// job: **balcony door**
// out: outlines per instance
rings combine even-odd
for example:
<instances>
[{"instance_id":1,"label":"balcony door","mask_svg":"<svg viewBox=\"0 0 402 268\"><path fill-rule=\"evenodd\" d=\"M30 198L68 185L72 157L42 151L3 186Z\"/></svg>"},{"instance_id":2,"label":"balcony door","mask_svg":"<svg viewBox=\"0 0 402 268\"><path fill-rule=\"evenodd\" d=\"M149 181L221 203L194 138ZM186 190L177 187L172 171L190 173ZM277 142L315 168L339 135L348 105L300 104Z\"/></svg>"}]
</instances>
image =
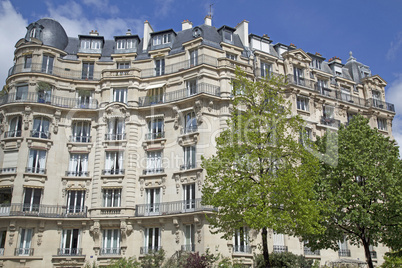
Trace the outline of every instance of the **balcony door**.
<instances>
[{"instance_id":1,"label":"balcony door","mask_svg":"<svg viewBox=\"0 0 402 268\"><path fill-rule=\"evenodd\" d=\"M69 192L68 190L67 205L67 212L70 213L81 213L85 211L85 191L77 190L70 190Z\"/></svg>"},{"instance_id":2,"label":"balcony door","mask_svg":"<svg viewBox=\"0 0 402 268\"><path fill-rule=\"evenodd\" d=\"M77 255L79 254L78 250L79 246L79 229L66 229L68 230L63 230L62 237L62 239L59 254L62 255Z\"/></svg>"},{"instance_id":3,"label":"balcony door","mask_svg":"<svg viewBox=\"0 0 402 268\"><path fill-rule=\"evenodd\" d=\"M20 232L20 238L19 247L17 251L17 255L22 256L29 256L31 251L31 244L33 232L33 229L21 229Z\"/></svg>"},{"instance_id":4,"label":"balcony door","mask_svg":"<svg viewBox=\"0 0 402 268\"><path fill-rule=\"evenodd\" d=\"M145 254L150 253L153 251L157 251L159 249L160 245L160 232L159 228L147 228L145 234Z\"/></svg>"},{"instance_id":5,"label":"balcony door","mask_svg":"<svg viewBox=\"0 0 402 268\"><path fill-rule=\"evenodd\" d=\"M159 214L160 200L160 188L153 188L149 189L146 189L147 207L149 215L150 214Z\"/></svg>"},{"instance_id":6,"label":"balcony door","mask_svg":"<svg viewBox=\"0 0 402 268\"><path fill-rule=\"evenodd\" d=\"M191 183L193 184L189 184L183 185L184 203L184 208L186 211L190 210L194 210L195 206L195 183Z\"/></svg>"},{"instance_id":7,"label":"balcony door","mask_svg":"<svg viewBox=\"0 0 402 268\"><path fill-rule=\"evenodd\" d=\"M36 117L34 120L33 128L31 137L32 136L33 137L48 139L50 135L49 130L50 123L49 119L42 117Z\"/></svg>"},{"instance_id":8,"label":"balcony door","mask_svg":"<svg viewBox=\"0 0 402 268\"><path fill-rule=\"evenodd\" d=\"M25 194L23 207L23 211L30 212L39 212L39 208L42 190L43 189L35 188L25 188Z\"/></svg>"}]
</instances>

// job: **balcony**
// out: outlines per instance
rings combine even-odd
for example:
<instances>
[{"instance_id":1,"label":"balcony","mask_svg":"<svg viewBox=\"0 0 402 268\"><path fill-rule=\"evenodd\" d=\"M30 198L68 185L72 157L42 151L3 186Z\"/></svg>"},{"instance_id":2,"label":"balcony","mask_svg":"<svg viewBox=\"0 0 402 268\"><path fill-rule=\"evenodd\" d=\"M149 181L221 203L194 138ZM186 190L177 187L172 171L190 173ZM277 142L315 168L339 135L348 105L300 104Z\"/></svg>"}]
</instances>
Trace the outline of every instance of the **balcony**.
<instances>
[{"instance_id":1,"label":"balcony","mask_svg":"<svg viewBox=\"0 0 402 268\"><path fill-rule=\"evenodd\" d=\"M105 134L105 140L108 141L125 140L126 138L126 134L124 133L120 133L116 134Z\"/></svg>"},{"instance_id":2,"label":"balcony","mask_svg":"<svg viewBox=\"0 0 402 268\"><path fill-rule=\"evenodd\" d=\"M88 143L91 142L91 136L70 136L70 139L69 137L70 142L84 143Z\"/></svg>"},{"instance_id":3,"label":"balcony","mask_svg":"<svg viewBox=\"0 0 402 268\"><path fill-rule=\"evenodd\" d=\"M288 252L288 247L283 245L273 245L273 252L281 253L282 252Z\"/></svg>"},{"instance_id":4,"label":"balcony","mask_svg":"<svg viewBox=\"0 0 402 268\"><path fill-rule=\"evenodd\" d=\"M82 71L72 70L68 68L53 67L51 68L42 68L42 63L38 64L32 63L30 68L24 68L24 64L17 64L9 69L8 76L21 73L41 73L59 77L71 79L76 80L100 80L101 76L101 72L95 72L91 75L87 77L83 75Z\"/></svg>"},{"instance_id":5,"label":"balcony","mask_svg":"<svg viewBox=\"0 0 402 268\"><path fill-rule=\"evenodd\" d=\"M65 174L66 177L88 177L90 176L90 172L88 171L66 171Z\"/></svg>"},{"instance_id":6,"label":"balcony","mask_svg":"<svg viewBox=\"0 0 402 268\"><path fill-rule=\"evenodd\" d=\"M37 174L46 174L46 170L45 168L33 167L26 167L25 171L26 173Z\"/></svg>"},{"instance_id":7,"label":"balcony","mask_svg":"<svg viewBox=\"0 0 402 268\"><path fill-rule=\"evenodd\" d=\"M162 247L140 247L140 254L144 255L145 254L150 254L154 252L156 252L162 249Z\"/></svg>"},{"instance_id":8,"label":"balcony","mask_svg":"<svg viewBox=\"0 0 402 268\"><path fill-rule=\"evenodd\" d=\"M17 256L33 256L34 252L34 249L32 248L16 248L14 253L16 257Z\"/></svg>"},{"instance_id":9,"label":"balcony","mask_svg":"<svg viewBox=\"0 0 402 268\"><path fill-rule=\"evenodd\" d=\"M247 245L234 245L233 248L233 252L236 253L244 253L251 254L252 252L251 247Z\"/></svg>"},{"instance_id":10,"label":"balcony","mask_svg":"<svg viewBox=\"0 0 402 268\"><path fill-rule=\"evenodd\" d=\"M4 138L10 138L21 137L21 130L15 130L17 131L13 130L15 131L8 131L4 132Z\"/></svg>"},{"instance_id":11,"label":"balcony","mask_svg":"<svg viewBox=\"0 0 402 268\"><path fill-rule=\"evenodd\" d=\"M121 250L119 246L118 248L101 248L100 255L119 255L121 254Z\"/></svg>"},{"instance_id":12,"label":"balcony","mask_svg":"<svg viewBox=\"0 0 402 268\"><path fill-rule=\"evenodd\" d=\"M57 218L83 218L87 217L87 208L85 207L77 208L73 209L66 206L52 205L46 205L38 204L40 205L20 204L4 204L0 206L0 216L32 216L36 217Z\"/></svg>"},{"instance_id":13,"label":"balcony","mask_svg":"<svg viewBox=\"0 0 402 268\"><path fill-rule=\"evenodd\" d=\"M124 175L125 171L124 169L106 169L102 170L102 175Z\"/></svg>"},{"instance_id":14,"label":"balcony","mask_svg":"<svg viewBox=\"0 0 402 268\"><path fill-rule=\"evenodd\" d=\"M163 130L162 132L150 133L145 134L145 140L153 140L165 138L165 133Z\"/></svg>"},{"instance_id":15,"label":"balcony","mask_svg":"<svg viewBox=\"0 0 402 268\"><path fill-rule=\"evenodd\" d=\"M48 131L43 131L31 130L30 132L30 136L32 137L44 139L50 139L50 132Z\"/></svg>"},{"instance_id":16,"label":"balcony","mask_svg":"<svg viewBox=\"0 0 402 268\"><path fill-rule=\"evenodd\" d=\"M351 255L351 254L350 250L346 249L339 249L338 253L339 257L350 257Z\"/></svg>"},{"instance_id":17,"label":"balcony","mask_svg":"<svg viewBox=\"0 0 402 268\"><path fill-rule=\"evenodd\" d=\"M198 126L187 126L189 127L185 127L181 129L181 133L182 135L187 134L189 134L194 133L198 131Z\"/></svg>"},{"instance_id":18,"label":"balcony","mask_svg":"<svg viewBox=\"0 0 402 268\"><path fill-rule=\"evenodd\" d=\"M5 174L16 173L17 171L17 167L8 167L4 168L1 168L0 170L0 174Z\"/></svg>"},{"instance_id":19,"label":"balcony","mask_svg":"<svg viewBox=\"0 0 402 268\"><path fill-rule=\"evenodd\" d=\"M196 168L196 163L185 163L187 164L180 165L180 170L187 170Z\"/></svg>"},{"instance_id":20,"label":"balcony","mask_svg":"<svg viewBox=\"0 0 402 268\"><path fill-rule=\"evenodd\" d=\"M136 205L136 210L135 215L138 217L148 216L178 214L191 212L198 211L211 211L214 209L210 206L203 206L201 203L201 199L193 199L189 200L185 200L169 202L164 202L157 204L146 204Z\"/></svg>"},{"instance_id":21,"label":"balcony","mask_svg":"<svg viewBox=\"0 0 402 268\"><path fill-rule=\"evenodd\" d=\"M367 102L365 99L351 95L352 94L341 93L343 92L336 91L335 94L335 98L338 100L365 107L367 106Z\"/></svg>"},{"instance_id":22,"label":"balcony","mask_svg":"<svg viewBox=\"0 0 402 268\"><path fill-rule=\"evenodd\" d=\"M53 94L49 96L45 104L63 108L69 108L92 109L98 109L98 101L94 99L94 100L83 106L79 98L69 98L56 96ZM21 96L17 96L14 92L0 97L0 105L3 105L13 103L43 103L42 99L38 97L38 92L29 92Z\"/></svg>"},{"instance_id":23,"label":"balcony","mask_svg":"<svg viewBox=\"0 0 402 268\"><path fill-rule=\"evenodd\" d=\"M167 65L164 66L164 72L161 74L161 72L157 72L156 68L143 69L141 72L141 78L146 78L175 73L181 71L192 68L196 66L204 64L212 66L217 67L217 58L207 55L199 55L196 60L195 60L191 64L189 60L187 60L173 64Z\"/></svg>"},{"instance_id":24,"label":"balcony","mask_svg":"<svg viewBox=\"0 0 402 268\"><path fill-rule=\"evenodd\" d=\"M317 250L313 251L308 247L304 247L304 255L308 255L319 256L320 254L320 250Z\"/></svg>"},{"instance_id":25,"label":"balcony","mask_svg":"<svg viewBox=\"0 0 402 268\"><path fill-rule=\"evenodd\" d=\"M220 87L216 86L206 83L199 83L194 89L190 90L186 88L170 92L164 93L163 95L149 96L139 98L139 106L141 107L154 105L158 104L167 103L188 98L195 95L203 93L216 96L220 96Z\"/></svg>"},{"instance_id":26,"label":"balcony","mask_svg":"<svg viewBox=\"0 0 402 268\"><path fill-rule=\"evenodd\" d=\"M195 244L191 244L187 245L182 245L181 247L181 251L188 252L194 252L195 250Z\"/></svg>"},{"instance_id":27,"label":"balcony","mask_svg":"<svg viewBox=\"0 0 402 268\"><path fill-rule=\"evenodd\" d=\"M155 167L157 168L144 169L143 171L143 175L159 174L164 173L165 171L163 167Z\"/></svg>"},{"instance_id":28,"label":"balcony","mask_svg":"<svg viewBox=\"0 0 402 268\"><path fill-rule=\"evenodd\" d=\"M81 256L82 254L82 248L59 248L57 251L57 255L60 256Z\"/></svg>"},{"instance_id":29,"label":"balcony","mask_svg":"<svg viewBox=\"0 0 402 268\"><path fill-rule=\"evenodd\" d=\"M377 108L382 109L389 110L387 111L395 112L395 109L394 104L389 103L381 101L382 100L373 99L369 99L369 104L368 106Z\"/></svg>"},{"instance_id":30,"label":"balcony","mask_svg":"<svg viewBox=\"0 0 402 268\"><path fill-rule=\"evenodd\" d=\"M287 75L286 78L286 82L291 85L294 85L303 87L311 89L314 89L315 85L315 81L308 79L307 79L303 77L296 77L293 75Z\"/></svg>"},{"instance_id":31,"label":"balcony","mask_svg":"<svg viewBox=\"0 0 402 268\"><path fill-rule=\"evenodd\" d=\"M322 115L320 122L322 125L338 128L340 127L340 120L338 120L336 119L323 116Z\"/></svg>"}]
</instances>

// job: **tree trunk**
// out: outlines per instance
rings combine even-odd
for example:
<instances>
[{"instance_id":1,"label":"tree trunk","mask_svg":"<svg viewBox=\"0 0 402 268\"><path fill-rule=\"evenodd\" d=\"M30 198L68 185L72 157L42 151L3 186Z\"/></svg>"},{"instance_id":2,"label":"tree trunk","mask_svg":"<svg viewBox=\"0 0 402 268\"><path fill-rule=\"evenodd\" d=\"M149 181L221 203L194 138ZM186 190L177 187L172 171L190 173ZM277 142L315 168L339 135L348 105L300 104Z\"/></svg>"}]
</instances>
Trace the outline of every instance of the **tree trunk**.
<instances>
[{"instance_id":1,"label":"tree trunk","mask_svg":"<svg viewBox=\"0 0 402 268\"><path fill-rule=\"evenodd\" d=\"M270 262L269 259L268 244L268 240L267 229L265 226L262 230L262 236L263 254L265 264L265 268L271 268Z\"/></svg>"},{"instance_id":2,"label":"tree trunk","mask_svg":"<svg viewBox=\"0 0 402 268\"><path fill-rule=\"evenodd\" d=\"M368 268L374 268L371 256L370 250L369 246L370 247L369 243L364 239L362 239L363 244L365 252L366 259L367 265L368 263Z\"/></svg>"}]
</instances>

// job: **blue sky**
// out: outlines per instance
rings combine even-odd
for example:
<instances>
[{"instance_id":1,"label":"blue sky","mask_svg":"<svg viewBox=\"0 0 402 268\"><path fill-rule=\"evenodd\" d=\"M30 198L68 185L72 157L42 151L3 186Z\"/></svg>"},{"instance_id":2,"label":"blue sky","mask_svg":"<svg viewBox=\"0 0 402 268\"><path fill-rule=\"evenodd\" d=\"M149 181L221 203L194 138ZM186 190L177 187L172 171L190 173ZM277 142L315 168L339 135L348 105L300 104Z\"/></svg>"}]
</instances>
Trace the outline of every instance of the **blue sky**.
<instances>
[{"instance_id":1,"label":"blue sky","mask_svg":"<svg viewBox=\"0 0 402 268\"><path fill-rule=\"evenodd\" d=\"M283 0L279 1L263 0L159 0L138 1L128 0L76 0L64 1L0 0L0 57L2 61L0 68L0 85L4 85L8 70L13 64L13 52L15 43L25 35L26 25L43 17L52 17L61 23L70 37L88 33L93 29L108 38L125 33L128 29L142 37L143 33L143 21L148 20L155 31L172 28L177 31L181 31L181 22L188 19L195 25L202 24L204 17L208 14L210 4L212 4L213 26L218 27L225 25L234 27L241 21L245 19L249 21L249 32L260 35L267 34L276 43L288 44L293 43L307 52L318 52L328 59L334 56L340 57L345 64L351 50L357 60L371 67L372 74L378 74L388 82L387 90L387 101L396 104L397 114L393 124L393 133L399 144L402 143L402 1L398 0L375 1L371 0L339 0L335 1L315 0Z\"/></svg>"}]
</instances>

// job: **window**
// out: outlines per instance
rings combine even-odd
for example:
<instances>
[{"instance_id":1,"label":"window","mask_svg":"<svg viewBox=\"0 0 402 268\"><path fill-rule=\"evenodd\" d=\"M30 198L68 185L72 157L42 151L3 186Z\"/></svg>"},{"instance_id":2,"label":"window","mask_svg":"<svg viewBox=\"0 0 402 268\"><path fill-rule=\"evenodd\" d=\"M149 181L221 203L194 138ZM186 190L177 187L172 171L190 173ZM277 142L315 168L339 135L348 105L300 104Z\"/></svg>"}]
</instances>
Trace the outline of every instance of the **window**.
<instances>
[{"instance_id":1,"label":"window","mask_svg":"<svg viewBox=\"0 0 402 268\"><path fill-rule=\"evenodd\" d=\"M82 72L82 79L89 80L93 80L94 76L94 63L92 62L85 62L83 63Z\"/></svg>"},{"instance_id":2,"label":"window","mask_svg":"<svg viewBox=\"0 0 402 268\"><path fill-rule=\"evenodd\" d=\"M113 89L113 101L116 102L127 103L127 88L117 88Z\"/></svg>"},{"instance_id":3,"label":"window","mask_svg":"<svg viewBox=\"0 0 402 268\"><path fill-rule=\"evenodd\" d=\"M191 80L186 81L186 86L188 95L190 96L196 94L197 94L197 80L195 79Z\"/></svg>"},{"instance_id":4,"label":"window","mask_svg":"<svg viewBox=\"0 0 402 268\"><path fill-rule=\"evenodd\" d=\"M312 130L309 128L305 127L300 130L300 136L299 141L301 144L305 144L305 141L310 140L311 140L312 134Z\"/></svg>"},{"instance_id":5,"label":"window","mask_svg":"<svg viewBox=\"0 0 402 268\"><path fill-rule=\"evenodd\" d=\"M147 168L145 172L147 174L161 173L165 171L164 170L162 166L162 151L148 151L147 154Z\"/></svg>"},{"instance_id":6,"label":"window","mask_svg":"<svg viewBox=\"0 0 402 268\"><path fill-rule=\"evenodd\" d=\"M103 207L120 207L121 205L121 189L103 189Z\"/></svg>"},{"instance_id":7,"label":"window","mask_svg":"<svg viewBox=\"0 0 402 268\"><path fill-rule=\"evenodd\" d=\"M59 254L57 255L80 255L79 248L79 229L64 229L62 233L60 249L59 250Z\"/></svg>"},{"instance_id":8,"label":"window","mask_svg":"<svg viewBox=\"0 0 402 268\"><path fill-rule=\"evenodd\" d=\"M38 103L45 103L49 104L51 103L51 99L52 89L50 85L49 88L44 89L42 88L39 89L37 93L38 93Z\"/></svg>"},{"instance_id":9,"label":"window","mask_svg":"<svg viewBox=\"0 0 402 268\"><path fill-rule=\"evenodd\" d=\"M87 121L77 121L72 124L72 136L70 140L72 142L90 142L90 138L91 123Z\"/></svg>"},{"instance_id":10,"label":"window","mask_svg":"<svg viewBox=\"0 0 402 268\"><path fill-rule=\"evenodd\" d=\"M163 103L164 101L165 93L164 95L164 90L161 86L161 88L153 88L148 90L148 96L150 104L156 104Z\"/></svg>"},{"instance_id":11,"label":"window","mask_svg":"<svg viewBox=\"0 0 402 268\"><path fill-rule=\"evenodd\" d=\"M49 139L50 137L49 127L50 123L49 119L42 117L36 117L35 116L33 125L33 129L31 132L31 137L41 138L45 139Z\"/></svg>"},{"instance_id":12,"label":"window","mask_svg":"<svg viewBox=\"0 0 402 268\"><path fill-rule=\"evenodd\" d=\"M88 154L71 154L70 157L69 168L66 175L68 176L85 177L89 176L88 169Z\"/></svg>"},{"instance_id":13,"label":"window","mask_svg":"<svg viewBox=\"0 0 402 268\"><path fill-rule=\"evenodd\" d=\"M12 202L12 188L10 187L6 188L4 188L0 189L0 215L9 215L11 200ZM15 163L12 164L15 165Z\"/></svg>"},{"instance_id":14,"label":"window","mask_svg":"<svg viewBox=\"0 0 402 268\"><path fill-rule=\"evenodd\" d=\"M226 58L233 60L237 60L237 56L235 54L227 53L226 54Z\"/></svg>"},{"instance_id":15,"label":"window","mask_svg":"<svg viewBox=\"0 0 402 268\"><path fill-rule=\"evenodd\" d=\"M38 188L25 188L25 194L24 198L23 211L30 212L39 212L40 200L41 199L42 189Z\"/></svg>"},{"instance_id":16,"label":"window","mask_svg":"<svg viewBox=\"0 0 402 268\"><path fill-rule=\"evenodd\" d=\"M131 49L134 48L134 41L131 37L130 39L120 39L116 41L116 48L119 50L127 49Z\"/></svg>"},{"instance_id":17,"label":"window","mask_svg":"<svg viewBox=\"0 0 402 268\"><path fill-rule=\"evenodd\" d=\"M153 44L154 46L164 44L170 43L172 40L172 35L171 33L167 33L169 34L160 35L153 37Z\"/></svg>"},{"instance_id":18,"label":"window","mask_svg":"<svg viewBox=\"0 0 402 268\"><path fill-rule=\"evenodd\" d=\"M183 247L182 248L183 251L195 251L195 228L193 224L189 224L184 226L185 228L184 237L185 235L185 242Z\"/></svg>"},{"instance_id":19,"label":"window","mask_svg":"<svg viewBox=\"0 0 402 268\"><path fill-rule=\"evenodd\" d=\"M49 55L43 55L42 68L42 73L45 73L52 74L53 68L54 57Z\"/></svg>"},{"instance_id":20,"label":"window","mask_svg":"<svg viewBox=\"0 0 402 268\"><path fill-rule=\"evenodd\" d=\"M29 153L28 162L28 167L26 168L26 172L30 173L45 174L46 172L45 166L46 164L46 151L44 150L30 149Z\"/></svg>"},{"instance_id":21,"label":"window","mask_svg":"<svg viewBox=\"0 0 402 268\"><path fill-rule=\"evenodd\" d=\"M32 55L27 55L26 57L25 55L24 62L24 69L30 69L32 64Z\"/></svg>"},{"instance_id":22,"label":"window","mask_svg":"<svg viewBox=\"0 0 402 268\"><path fill-rule=\"evenodd\" d=\"M145 231L145 244L143 249L141 253L144 254L146 254L157 251L160 249L160 232L159 228L146 228Z\"/></svg>"},{"instance_id":23,"label":"window","mask_svg":"<svg viewBox=\"0 0 402 268\"><path fill-rule=\"evenodd\" d=\"M321 60L317 59L313 59L310 64L310 65L312 68L321 69Z\"/></svg>"},{"instance_id":24,"label":"window","mask_svg":"<svg viewBox=\"0 0 402 268\"><path fill-rule=\"evenodd\" d=\"M116 151L114 152L106 152L105 170L103 171L103 175L111 175L124 174L123 163L123 151Z\"/></svg>"},{"instance_id":25,"label":"window","mask_svg":"<svg viewBox=\"0 0 402 268\"><path fill-rule=\"evenodd\" d=\"M91 47L91 40L89 39L82 39L81 42L81 48L84 49L90 49Z\"/></svg>"},{"instance_id":26,"label":"window","mask_svg":"<svg viewBox=\"0 0 402 268\"><path fill-rule=\"evenodd\" d=\"M22 86L17 86L16 91L15 100L26 100L28 95L28 86L26 85Z\"/></svg>"},{"instance_id":27,"label":"window","mask_svg":"<svg viewBox=\"0 0 402 268\"><path fill-rule=\"evenodd\" d=\"M264 62L261 62L261 77L267 77L271 75L271 73L272 65Z\"/></svg>"},{"instance_id":28,"label":"window","mask_svg":"<svg viewBox=\"0 0 402 268\"><path fill-rule=\"evenodd\" d=\"M355 115L356 117L356 114L354 113L349 113L348 111L347 116L347 121L349 124Z\"/></svg>"},{"instance_id":29,"label":"window","mask_svg":"<svg viewBox=\"0 0 402 268\"><path fill-rule=\"evenodd\" d=\"M194 146L185 146L187 147L183 147L184 153L184 164L182 167L182 169L188 170L186 169L192 169L196 167L196 147Z\"/></svg>"},{"instance_id":30,"label":"window","mask_svg":"<svg viewBox=\"0 0 402 268\"><path fill-rule=\"evenodd\" d=\"M35 27L31 29L29 33L29 37L34 38L39 38L40 33L40 29L38 29Z\"/></svg>"},{"instance_id":31,"label":"window","mask_svg":"<svg viewBox=\"0 0 402 268\"><path fill-rule=\"evenodd\" d=\"M352 100L351 101L350 89L349 89L342 87L341 88L341 100L351 102Z\"/></svg>"},{"instance_id":32,"label":"window","mask_svg":"<svg viewBox=\"0 0 402 268\"><path fill-rule=\"evenodd\" d=\"M190 67L192 67L198 65L198 50L191 50L190 53Z\"/></svg>"},{"instance_id":33,"label":"window","mask_svg":"<svg viewBox=\"0 0 402 268\"><path fill-rule=\"evenodd\" d=\"M327 85L327 81L326 80L322 80L318 79L317 82L317 89L320 93L321 94L327 96L329 96L331 91L328 87Z\"/></svg>"},{"instance_id":34,"label":"window","mask_svg":"<svg viewBox=\"0 0 402 268\"><path fill-rule=\"evenodd\" d=\"M4 251L6 238L6 230L1 230L0 233L0 256L3 256L4 255Z\"/></svg>"},{"instance_id":35,"label":"window","mask_svg":"<svg viewBox=\"0 0 402 268\"><path fill-rule=\"evenodd\" d=\"M22 123L22 116L15 116L10 120L9 127L9 131L7 132L5 132L5 138L12 137L21 137Z\"/></svg>"},{"instance_id":36,"label":"window","mask_svg":"<svg viewBox=\"0 0 402 268\"><path fill-rule=\"evenodd\" d=\"M345 237L343 241L338 241L339 251L338 253L340 257L349 257L351 256L350 251L348 248L348 245Z\"/></svg>"},{"instance_id":37,"label":"window","mask_svg":"<svg viewBox=\"0 0 402 268\"><path fill-rule=\"evenodd\" d=\"M383 108L383 106L381 100L381 93L379 91L373 90L372 91L372 96L373 106L376 107Z\"/></svg>"},{"instance_id":38,"label":"window","mask_svg":"<svg viewBox=\"0 0 402 268\"><path fill-rule=\"evenodd\" d=\"M160 199L160 188L149 188L151 189L146 189L146 196L147 212L151 214L154 213L158 214L159 213Z\"/></svg>"},{"instance_id":39,"label":"window","mask_svg":"<svg viewBox=\"0 0 402 268\"><path fill-rule=\"evenodd\" d=\"M16 255L21 256L28 256L32 255L33 251L31 248L31 244L33 232L33 229L20 229L19 244L19 248L16 249Z\"/></svg>"},{"instance_id":40,"label":"window","mask_svg":"<svg viewBox=\"0 0 402 268\"><path fill-rule=\"evenodd\" d=\"M196 132L198 128L197 127L197 121L194 112L190 112L185 115L184 125L184 129L183 127L184 134L189 133Z\"/></svg>"},{"instance_id":41,"label":"window","mask_svg":"<svg viewBox=\"0 0 402 268\"><path fill-rule=\"evenodd\" d=\"M155 73L156 71L155 75L157 76L164 75L165 73L165 59L158 59L156 60L155 61Z\"/></svg>"},{"instance_id":42,"label":"window","mask_svg":"<svg viewBox=\"0 0 402 268\"><path fill-rule=\"evenodd\" d=\"M249 248L248 245L248 230L246 227L242 227L240 228L235 230L235 232L233 238L234 248L234 252L240 252L247 253L251 253Z\"/></svg>"},{"instance_id":43,"label":"window","mask_svg":"<svg viewBox=\"0 0 402 268\"><path fill-rule=\"evenodd\" d=\"M193 184L189 184L183 185L183 191L184 197L183 195L184 205L184 209L187 210L191 210L195 208L195 183L191 183Z\"/></svg>"},{"instance_id":44,"label":"window","mask_svg":"<svg viewBox=\"0 0 402 268\"><path fill-rule=\"evenodd\" d=\"M93 105L92 98L92 91L88 90L80 90L78 91L77 108L81 108L85 109L90 108L97 108L95 107L97 106Z\"/></svg>"},{"instance_id":45,"label":"window","mask_svg":"<svg viewBox=\"0 0 402 268\"><path fill-rule=\"evenodd\" d=\"M109 229L107 230L103 230L103 242L101 254L104 255L119 255L120 253L120 230L118 229Z\"/></svg>"},{"instance_id":46,"label":"window","mask_svg":"<svg viewBox=\"0 0 402 268\"><path fill-rule=\"evenodd\" d=\"M107 140L123 140L126 138L125 131L125 123L123 118L113 118L108 121L108 133L105 138Z\"/></svg>"},{"instance_id":47,"label":"window","mask_svg":"<svg viewBox=\"0 0 402 268\"><path fill-rule=\"evenodd\" d=\"M295 67L294 68L294 80L295 84L304 86L305 82L304 80L303 69Z\"/></svg>"},{"instance_id":48,"label":"window","mask_svg":"<svg viewBox=\"0 0 402 268\"><path fill-rule=\"evenodd\" d=\"M323 114L324 118L326 118L333 119L334 117L334 107L326 105L324 105L323 108Z\"/></svg>"},{"instance_id":49,"label":"window","mask_svg":"<svg viewBox=\"0 0 402 268\"><path fill-rule=\"evenodd\" d=\"M67 213L81 213L85 211L85 191L83 190L70 190L68 191L67 200Z\"/></svg>"},{"instance_id":50,"label":"window","mask_svg":"<svg viewBox=\"0 0 402 268\"><path fill-rule=\"evenodd\" d=\"M309 99L308 97L298 96L297 99L297 108L298 110L309 111Z\"/></svg>"},{"instance_id":51,"label":"window","mask_svg":"<svg viewBox=\"0 0 402 268\"><path fill-rule=\"evenodd\" d=\"M148 122L148 133L146 137L146 139L151 140L155 139L164 138L164 120L161 118L155 118Z\"/></svg>"},{"instance_id":52,"label":"window","mask_svg":"<svg viewBox=\"0 0 402 268\"><path fill-rule=\"evenodd\" d=\"M378 128L380 130L386 131L387 129L387 120L384 118L377 118Z\"/></svg>"},{"instance_id":53,"label":"window","mask_svg":"<svg viewBox=\"0 0 402 268\"><path fill-rule=\"evenodd\" d=\"M81 39L81 49L94 49L92 50L101 49L102 44L101 40L91 39Z\"/></svg>"},{"instance_id":54,"label":"window","mask_svg":"<svg viewBox=\"0 0 402 268\"><path fill-rule=\"evenodd\" d=\"M233 33L229 31L223 31L223 37L224 41L232 43L233 42L232 37L233 39Z\"/></svg>"},{"instance_id":55,"label":"window","mask_svg":"<svg viewBox=\"0 0 402 268\"><path fill-rule=\"evenodd\" d=\"M287 252L287 246L285 246L285 242L284 235L279 233L274 232L273 237L273 251L276 252Z\"/></svg>"},{"instance_id":56,"label":"window","mask_svg":"<svg viewBox=\"0 0 402 268\"><path fill-rule=\"evenodd\" d=\"M117 65L117 69L129 69L130 67L130 62L118 62Z\"/></svg>"}]
</instances>

